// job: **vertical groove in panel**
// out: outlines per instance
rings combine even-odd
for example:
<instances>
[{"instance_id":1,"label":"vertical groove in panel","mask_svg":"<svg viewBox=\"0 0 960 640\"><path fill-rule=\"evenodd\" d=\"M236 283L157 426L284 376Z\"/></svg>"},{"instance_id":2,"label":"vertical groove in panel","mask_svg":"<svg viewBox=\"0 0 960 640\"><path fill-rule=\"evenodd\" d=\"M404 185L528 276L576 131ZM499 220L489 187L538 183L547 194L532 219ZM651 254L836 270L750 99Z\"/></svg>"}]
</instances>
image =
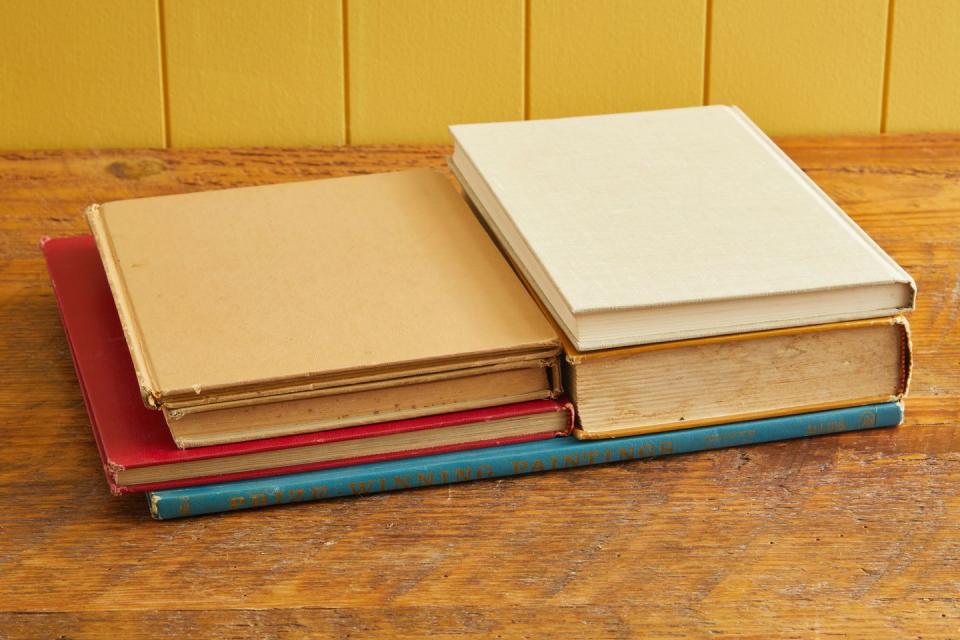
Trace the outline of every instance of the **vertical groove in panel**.
<instances>
[{"instance_id":1,"label":"vertical groove in panel","mask_svg":"<svg viewBox=\"0 0 960 640\"><path fill-rule=\"evenodd\" d=\"M161 72L163 111L163 142L164 148L170 148L170 111L169 88L167 64L165 22L164 15L164 4L165 0L157 0L157 17L159 28L159 45Z\"/></svg>"},{"instance_id":2,"label":"vertical groove in panel","mask_svg":"<svg viewBox=\"0 0 960 640\"><path fill-rule=\"evenodd\" d=\"M530 67L531 27L531 0L524 0L524 28L523 37L524 41L523 46L524 59L523 72L523 119L530 120Z\"/></svg>"},{"instance_id":3,"label":"vertical groove in panel","mask_svg":"<svg viewBox=\"0 0 960 640\"><path fill-rule=\"evenodd\" d=\"M343 90L344 114L343 118L344 126L344 144L351 145L351 123L350 82L349 43L349 32L348 15L349 11L348 0L342 0L341 5L341 36L342 40Z\"/></svg>"},{"instance_id":4,"label":"vertical groove in panel","mask_svg":"<svg viewBox=\"0 0 960 640\"><path fill-rule=\"evenodd\" d=\"M902 0L891 4L893 28L890 34L885 130L892 132L953 131L960 130L960 0Z\"/></svg>"},{"instance_id":5,"label":"vertical groove in panel","mask_svg":"<svg viewBox=\"0 0 960 640\"><path fill-rule=\"evenodd\" d=\"M709 104L710 92L710 79L711 59L712 37L713 5L713 0L706 0L705 13L704 46L703 88L702 95L702 104L706 105Z\"/></svg>"},{"instance_id":6,"label":"vertical groove in panel","mask_svg":"<svg viewBox=\"0 0 960 640\"><path fill-rule=\"evenodd\" d=\"M894 22L894 4L895 0L889 0L888 4L884 64L883 86L881 110L881 133L886 132L887 127L890 81L890 70L892 50Z\"/></svg>"}]
</instances>

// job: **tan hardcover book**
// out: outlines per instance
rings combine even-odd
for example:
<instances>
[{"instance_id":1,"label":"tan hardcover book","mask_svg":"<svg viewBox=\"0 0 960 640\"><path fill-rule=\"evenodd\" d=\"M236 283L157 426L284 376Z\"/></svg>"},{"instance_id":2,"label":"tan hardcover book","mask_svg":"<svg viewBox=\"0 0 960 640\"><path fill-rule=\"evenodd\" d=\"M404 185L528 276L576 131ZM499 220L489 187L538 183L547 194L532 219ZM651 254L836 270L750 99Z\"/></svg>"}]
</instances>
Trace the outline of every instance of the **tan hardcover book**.
<instances>
[{"instance_id":1,"label":"tan hardcover book","mask_svg":"<svg viewBox=\"0 0 960 640\"><path fill-rule=\"evenodd\" d=\"M576 436L582 439L606 438L674 430L900 400L907 391L911 367L911 349L908 323L902 316L755 332L588 352L581 352L567 344L567 388L578 409Z\"/></svg>"},{"instance_id":2,"label":"tan hardcover book","mask_svg":"<svg viewBox=\"0 0 960 640\"><path fill-rule=\"evenodd\" d=\"M450 183L434 170L411 171L119 201L89 207L87 214L116 303L145 404L163 410L178 445L188 447L283 435L555 396L559 393L558 340L552 327Z\"/></svg>"}]
</instances>

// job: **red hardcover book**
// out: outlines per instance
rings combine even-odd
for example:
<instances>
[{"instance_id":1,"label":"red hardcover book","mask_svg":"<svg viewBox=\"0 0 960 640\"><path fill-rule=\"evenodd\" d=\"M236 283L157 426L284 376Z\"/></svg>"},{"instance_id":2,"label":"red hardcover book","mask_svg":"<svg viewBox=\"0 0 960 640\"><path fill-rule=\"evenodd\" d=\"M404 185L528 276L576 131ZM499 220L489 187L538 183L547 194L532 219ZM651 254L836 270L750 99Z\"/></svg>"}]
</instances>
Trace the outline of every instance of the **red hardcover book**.
<instances>
[{"instance_id":1,"label":"red hardcover book","mask_svg":"<svg viewBox=\"0 0 960 640\"><path fill-rule=\"evenodd\" d=\"M131 359L96 246L91 236L41 240L41 244L93 431L112 493L164 489L274 475L544 439L569 433L573 422L573 406L566 401L542 400L327 431L183 450L176 447L161 412L143 406Z\"/></svg>"}]
</instances>

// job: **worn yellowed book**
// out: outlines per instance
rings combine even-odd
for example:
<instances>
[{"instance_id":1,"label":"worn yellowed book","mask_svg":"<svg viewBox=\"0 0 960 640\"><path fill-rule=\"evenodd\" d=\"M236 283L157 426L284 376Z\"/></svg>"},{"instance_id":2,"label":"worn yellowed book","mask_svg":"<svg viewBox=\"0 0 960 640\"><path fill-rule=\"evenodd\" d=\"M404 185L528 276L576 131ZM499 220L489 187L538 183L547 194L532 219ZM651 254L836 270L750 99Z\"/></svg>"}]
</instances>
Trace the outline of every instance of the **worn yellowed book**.
<instances>
[{"instance_id":1,"label":"worn yellowed book","mask_svg":"<svg viewBox=\"0 0 960 640\"><path fill-rule=\"evenodd\" d=\"M587 352L566 345L566 384L578 411L576 436L582 439L606 438L676 430L878 403L899 401L907 392L912 364L909 323L899 316L779 329Z\"/></svg>"},{"instance_id":2,"label":"worn yellowed book","mask_svg":"<svg viewBox=\"0 0 960 640\"><path fill-rule=\"evenodd\" d=\"M145 404L164 411L178 444L187 447L303 432L554 396L559 392L558 339L553 329L447 178L427 169L129 200L90 206L87 214L118 309Z\"/></svg>"}]
</instances>

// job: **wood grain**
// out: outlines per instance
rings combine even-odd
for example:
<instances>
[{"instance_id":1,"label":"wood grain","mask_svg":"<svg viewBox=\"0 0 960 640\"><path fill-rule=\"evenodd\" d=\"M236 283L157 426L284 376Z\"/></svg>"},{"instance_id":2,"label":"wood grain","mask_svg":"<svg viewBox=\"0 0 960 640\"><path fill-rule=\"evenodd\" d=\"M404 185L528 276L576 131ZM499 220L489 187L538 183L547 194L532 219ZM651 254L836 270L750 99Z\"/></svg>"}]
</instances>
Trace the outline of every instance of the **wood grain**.
<instances>
[{"instance_id":1,"label":"wood grain","mask_svg":"<svg viewBox=\"0 0 960 640\"><path fill-rule=\"evenodd\" d=\"M311 149L0 153L0 508L0 638L185 637L464 637L843 637L952 638L960 636L960 372L960 135L782 139L781 144L871 235L918 279L919 307L912 319L917 361L905 427L554 473L159 523L149 520L142 496L111 497L107 491L37 244L38 237L82 233L81 210L91 201L426 166L443 167L446 147L371 147Z\"/></svg>"}]
</instances>

